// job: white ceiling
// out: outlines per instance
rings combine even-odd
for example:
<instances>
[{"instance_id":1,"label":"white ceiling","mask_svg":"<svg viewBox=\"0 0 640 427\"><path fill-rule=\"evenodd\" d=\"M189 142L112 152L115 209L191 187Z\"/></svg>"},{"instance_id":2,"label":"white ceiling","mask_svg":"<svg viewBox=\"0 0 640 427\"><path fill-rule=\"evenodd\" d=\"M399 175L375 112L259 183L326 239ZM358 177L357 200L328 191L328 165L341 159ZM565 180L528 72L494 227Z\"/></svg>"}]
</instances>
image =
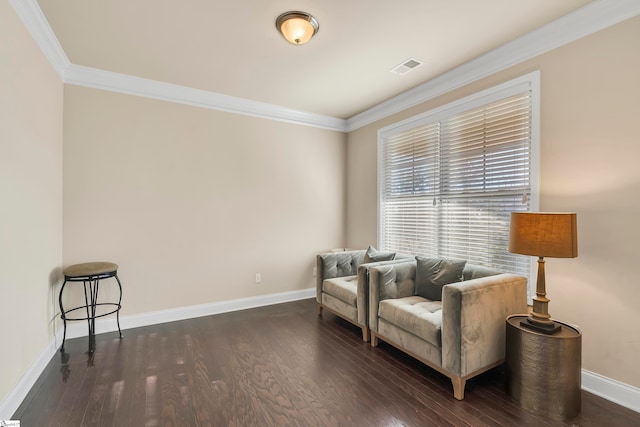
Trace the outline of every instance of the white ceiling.
<instances>
[{"instance_id":1,"label":"white ceiling","mask_svg":"<svg viewBox=\"0 0 640 427\"><path fill-rule=\"evenodd\" d=\"M37 0L41 9L71 63L271 104L295 110L346 119L434 78L585 5L592 0L273 0L63 0ZM277 31L274 24L277 16L288 10L302 10L313 14L319 21L320 31L307 45L295 46L287 43ZM390 72L391 68L411 57L424 61L424 65L402 76Z\"/></svg>"}]
</instances>

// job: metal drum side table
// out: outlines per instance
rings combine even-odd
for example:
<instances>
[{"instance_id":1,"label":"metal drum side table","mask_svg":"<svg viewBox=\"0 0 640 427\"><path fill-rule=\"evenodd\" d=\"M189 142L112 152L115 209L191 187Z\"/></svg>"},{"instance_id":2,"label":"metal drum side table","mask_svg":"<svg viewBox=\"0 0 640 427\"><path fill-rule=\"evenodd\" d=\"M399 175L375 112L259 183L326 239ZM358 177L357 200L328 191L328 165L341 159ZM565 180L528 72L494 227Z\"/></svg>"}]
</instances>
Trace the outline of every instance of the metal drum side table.
<instances>
[{"instance_id":1,"label":"metal drum side table","mask_svg":"<svg viewBox=\"0 0 640 427\"><path fill-rule=\"evenodd\" d=\"M120 338L122 337L119 321L119 312L121 308L122 292L122 286L117 274L118 265L110 262L91 262L81 264L71 265L63 270L64 277L64 281L59 294L60 315L64 325L64 329L62 345L60 351L64 353L64 348L66 337L67 321L76 321L87 320L88 325L89 353L92 353L95 349L95 318L102 317L116 313L117 325ZM67 282L83 282L84 288L85 305L65 310L63 306L63 292ZM117 281L119 292L118 302L98 302L99 281L113 277ZM77 311L84 310L85 317L77 317L69 318L67 314ZM97 314L97 306L108 306L111 310L105 313Z\"/></svg>"},{"instance_id":2,"label":"metal drum side table","mask_svg":"<svg viewBox=\"0 0 640 427\"><path fill-rule=\"evenodd\" d=\"M557 334L547 335L520 326L520 321L526 319L527 315L513 315L506 318L506 362L507 384L510 396L524 408L535 414L558 420L569 420L577 416L581 410L581 332L577 328L561 322L561 329Z\"/></svg>"}]
</instances>

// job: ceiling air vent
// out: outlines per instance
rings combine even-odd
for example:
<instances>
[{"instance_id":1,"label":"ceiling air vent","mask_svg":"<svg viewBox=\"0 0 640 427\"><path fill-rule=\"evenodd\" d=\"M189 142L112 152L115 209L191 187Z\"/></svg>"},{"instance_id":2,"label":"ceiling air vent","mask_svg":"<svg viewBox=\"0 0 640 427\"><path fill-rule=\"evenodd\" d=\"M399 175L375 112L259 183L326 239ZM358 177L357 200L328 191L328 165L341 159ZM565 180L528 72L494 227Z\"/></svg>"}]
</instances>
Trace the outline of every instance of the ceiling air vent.
<instances>
[{"instance_id":1,"label":"ceiling air vent","mask_svg":"<svg viewBox=\"0 0 640 427\"><path fill-rule=\"evenodd\" d=\"M410 58L402 63L391 69L391 71L399 75L405 74L413 70L424 63L414 58Z\"/></svg>"}]
</instances>

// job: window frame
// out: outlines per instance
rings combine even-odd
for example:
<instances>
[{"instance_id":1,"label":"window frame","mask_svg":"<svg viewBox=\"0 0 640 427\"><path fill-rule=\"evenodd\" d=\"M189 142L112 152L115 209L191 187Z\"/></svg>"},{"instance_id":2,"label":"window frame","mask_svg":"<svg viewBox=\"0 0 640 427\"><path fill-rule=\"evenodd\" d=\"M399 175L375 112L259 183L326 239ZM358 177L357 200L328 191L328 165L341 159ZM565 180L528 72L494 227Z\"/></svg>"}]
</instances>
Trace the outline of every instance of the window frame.
<instances>
[{"instance_id":1,"label":"window frame","mask_svg":"<svg viewBox=\"0 0 640 427\"><path fill-rule=\"evenodd\" d=\"M384 236L383 210L384 168L383 157L384 144L387 138L433 122L439 121L463 112L474 109L525 91L531 91L531 131L530 164L529 178L531 187L530 208L532 212L539 211L540 187L539 179L540 171L540 70L530 73L427 111L409 118L379 129L377 134L377 247L384 247ZM537 261L536 257L530 257L529 268L528 292L529 304L535 292L535 285L537 278Z\"/></svg>"}]
</instances>

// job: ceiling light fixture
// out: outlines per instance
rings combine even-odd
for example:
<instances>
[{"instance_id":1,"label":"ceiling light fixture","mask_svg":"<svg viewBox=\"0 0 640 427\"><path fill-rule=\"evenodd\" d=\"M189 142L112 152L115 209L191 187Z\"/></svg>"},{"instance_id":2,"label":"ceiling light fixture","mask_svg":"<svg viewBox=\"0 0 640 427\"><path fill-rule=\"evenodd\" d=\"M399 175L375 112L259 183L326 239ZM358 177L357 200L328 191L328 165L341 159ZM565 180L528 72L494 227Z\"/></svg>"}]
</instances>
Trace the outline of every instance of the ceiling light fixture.
<instances>
[{"instance_id":1,"label":"ceiling light fixture","mask_svg":"<svg viewBox=\"0 0 640 427\"><path fill-rule=\"evenodd\" d=\"M279 32L284 36L286 40L293 44L299 45L304 44L310 40L318 31L319 27L318 21L308 13L299 11L290 11L282 14L276 19L276 26Z\"/></svg>"}]
</instances>

